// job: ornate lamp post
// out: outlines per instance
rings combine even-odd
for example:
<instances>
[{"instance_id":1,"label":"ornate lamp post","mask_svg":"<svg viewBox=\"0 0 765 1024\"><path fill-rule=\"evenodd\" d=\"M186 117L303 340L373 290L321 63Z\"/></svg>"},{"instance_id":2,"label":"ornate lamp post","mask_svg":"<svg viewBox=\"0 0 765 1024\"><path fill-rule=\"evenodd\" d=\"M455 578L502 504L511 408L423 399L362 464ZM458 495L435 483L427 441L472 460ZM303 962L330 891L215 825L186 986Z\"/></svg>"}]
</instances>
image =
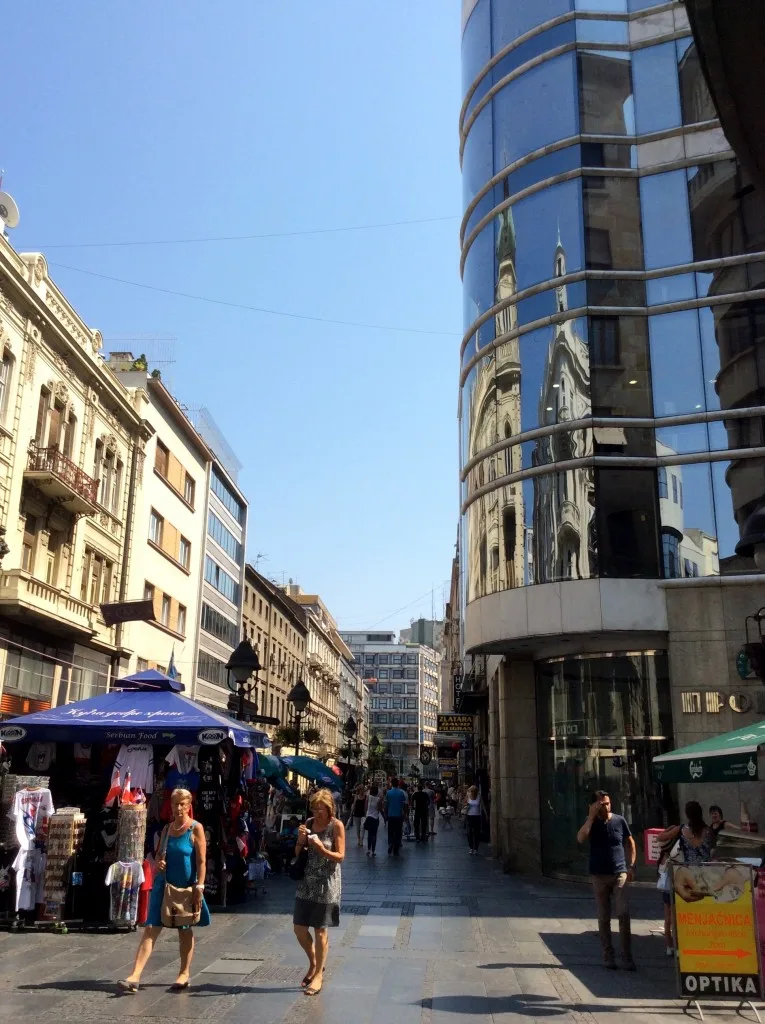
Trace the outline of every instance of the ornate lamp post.
<instances>
[{"instance_id":1,"label":"ornate lamp post","mask_svg":"<svg viewBox=\"0 0 765 1024\"><path fill-rule=\"evenodd\" d=\"M258 656L249 639L244 638L231 655L226 665L228 671L227 682L229 688L239 699L237 718L240 722L244 720L244 711L245 699L249 699L257 686L257 675L261 668ZM251 683L247 682L254 673L256 679Z\"/></svg>"},{"instance_id":2,"label":"ornate lamp post","mask_svg":"<svg viewBox=\"0 0 765 1024\"><path fill-rule=\"evenodd\" d=\"M303 681L300 679L293 687L287 697L287 701L291 708L294 721L296 734L295 751L295 756L299 755L301 726L301 722L304 715L311 702L310 692Z\"/></svg>"}]
</instances>

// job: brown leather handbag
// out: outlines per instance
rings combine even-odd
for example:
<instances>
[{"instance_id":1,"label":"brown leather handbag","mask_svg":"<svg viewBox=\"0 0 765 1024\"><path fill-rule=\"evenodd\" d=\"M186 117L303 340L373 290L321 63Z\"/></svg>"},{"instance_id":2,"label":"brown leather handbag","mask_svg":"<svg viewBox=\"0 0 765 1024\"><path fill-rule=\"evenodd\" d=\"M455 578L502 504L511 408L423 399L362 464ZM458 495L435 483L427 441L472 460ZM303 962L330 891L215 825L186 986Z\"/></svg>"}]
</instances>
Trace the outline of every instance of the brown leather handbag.
<instances>
[{"instance_id":1,"label":"brown leather handbag","mask_svg":"<svg viewBox=\"0 0 765 1024\"><path fill-rule=\"evenodd\" d=\"M193 902L194 896L194 886L184 887L174 886L165 880L161 912L161 919L163 926L176 928L192 926L198 924L201 916L201 905L198 911L194 910ZM160 858L166 861L167 845L169 838L169 826L165 828L164 843L160 852Z\"/></svg>"}]
</instances>

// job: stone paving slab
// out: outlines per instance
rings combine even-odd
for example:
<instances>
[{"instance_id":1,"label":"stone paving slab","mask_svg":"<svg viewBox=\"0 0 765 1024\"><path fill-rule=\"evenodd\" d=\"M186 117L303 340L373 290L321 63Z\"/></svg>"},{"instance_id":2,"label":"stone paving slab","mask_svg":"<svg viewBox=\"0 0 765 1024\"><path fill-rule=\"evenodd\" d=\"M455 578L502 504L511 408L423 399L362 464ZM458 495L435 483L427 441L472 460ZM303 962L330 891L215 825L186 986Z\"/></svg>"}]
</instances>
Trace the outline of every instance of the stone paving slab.
<instances>
[{"instance_id":1,"label":"stone paving slab","mask_svg":"<svg viewBox=\"0 0 765 1024\"><path fill-rule=\"evenodd\" d=\"M192 1021L227 1024L341 1024L529 1024L677 1024L684 1005L677 997L672 963L663 954L659 901L655 892L633 892L636 975L602 970L590 887L504 875L488 856L468 857L464 833L456 827L426 845L407 844L397 860L382 854L372 860L352 845L345 860L341 927L330 931L330 952L324 990L315 1000L304 997L299 984L307 963L290 926L295 884L283 875L269 879L256 902L214 915L211 927L198 930L191 989L178 995L168 991L179 967L176 937L164 935L147 967L139 994L119 997L113 983L129 972L138 936L129 934L0 933L0 1022L106 1023L136 1018L147 1024ZM735 1004L704 1008L715 1022L735 1017Z\"/></svg>"}]
</instances>

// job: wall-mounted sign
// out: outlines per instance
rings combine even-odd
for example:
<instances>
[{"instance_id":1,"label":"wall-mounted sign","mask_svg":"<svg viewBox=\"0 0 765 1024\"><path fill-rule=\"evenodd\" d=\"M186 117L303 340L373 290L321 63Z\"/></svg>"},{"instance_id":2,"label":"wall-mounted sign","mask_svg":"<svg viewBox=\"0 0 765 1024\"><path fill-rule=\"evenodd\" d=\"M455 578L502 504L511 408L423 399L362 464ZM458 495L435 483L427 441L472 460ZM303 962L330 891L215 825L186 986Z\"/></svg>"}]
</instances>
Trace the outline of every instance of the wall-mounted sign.
<instances>
[{"instance_id":1,"label":"wall-mounted sign","mask_svg":"<svg viewBox=\"0 0 765 1024\"><path fill-rule=\"evenodd\" d=\"M101 604L100 608L105 624L109 626L130 621L156 621L153 600L139 600Z\"/></svg>"},{"instance_id":2,"label":"wall-mounted sign","mask_svg":"<svg viewBox=\"0 0 765 1024\"><path fill-rule=\"evenodd\" d=\"M700 714L704 711L708 714L718 714L726 705L736 713L743 713L753 710L754 703L751 696L747 693L741 692L728 695L719 691L685 691L680 694L682 713L687 714Z\"/></svg>"},{"instance_id":3,"label":"wall-mounted sign","mask_svg":"<svg viewBox=\"0 0 765 1024\"><path fill-rule=\"evenodd\" d=\"M451 714L437 714L437 733L467 733L471 734L474 732L475 720L475 715Z\"/></svg>"}]
</instances>

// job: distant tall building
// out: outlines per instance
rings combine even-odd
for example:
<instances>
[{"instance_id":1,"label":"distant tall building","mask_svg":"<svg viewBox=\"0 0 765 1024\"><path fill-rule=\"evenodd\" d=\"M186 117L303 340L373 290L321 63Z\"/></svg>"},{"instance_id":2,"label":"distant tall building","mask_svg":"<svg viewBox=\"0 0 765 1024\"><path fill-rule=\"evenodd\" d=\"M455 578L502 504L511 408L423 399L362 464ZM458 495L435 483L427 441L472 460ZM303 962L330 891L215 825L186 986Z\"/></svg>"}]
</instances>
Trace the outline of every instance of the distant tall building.
<instances>
[{"instance_id":1,"label":"distant tall building","mask_svg":"<svg viewBox=\"0 0 765 1024\"><path fill-rule=\"evenodd\" d=\"M444 621L420 618L412 621L409 627L400 631L400 642L405 643L415 643L427 646L443 655L444 633Z\"/></svg>"},{"instance_id":2,"label":"distant tall building","mask_svg":"<svg viewBox=\"0 0 765 1024\"><path fill-rule=\"evenodd\" d=\"M441 655L428 646L416 643L397 643L395 632L356 631L341 634L353 653L358 670L371 689L370 735L376 735L384 746L389 746L398 771L403 775L408 775L413 764L421 768L419 761L420 746L434 746L438 708Z\"/></svg>"}]
</instances>

